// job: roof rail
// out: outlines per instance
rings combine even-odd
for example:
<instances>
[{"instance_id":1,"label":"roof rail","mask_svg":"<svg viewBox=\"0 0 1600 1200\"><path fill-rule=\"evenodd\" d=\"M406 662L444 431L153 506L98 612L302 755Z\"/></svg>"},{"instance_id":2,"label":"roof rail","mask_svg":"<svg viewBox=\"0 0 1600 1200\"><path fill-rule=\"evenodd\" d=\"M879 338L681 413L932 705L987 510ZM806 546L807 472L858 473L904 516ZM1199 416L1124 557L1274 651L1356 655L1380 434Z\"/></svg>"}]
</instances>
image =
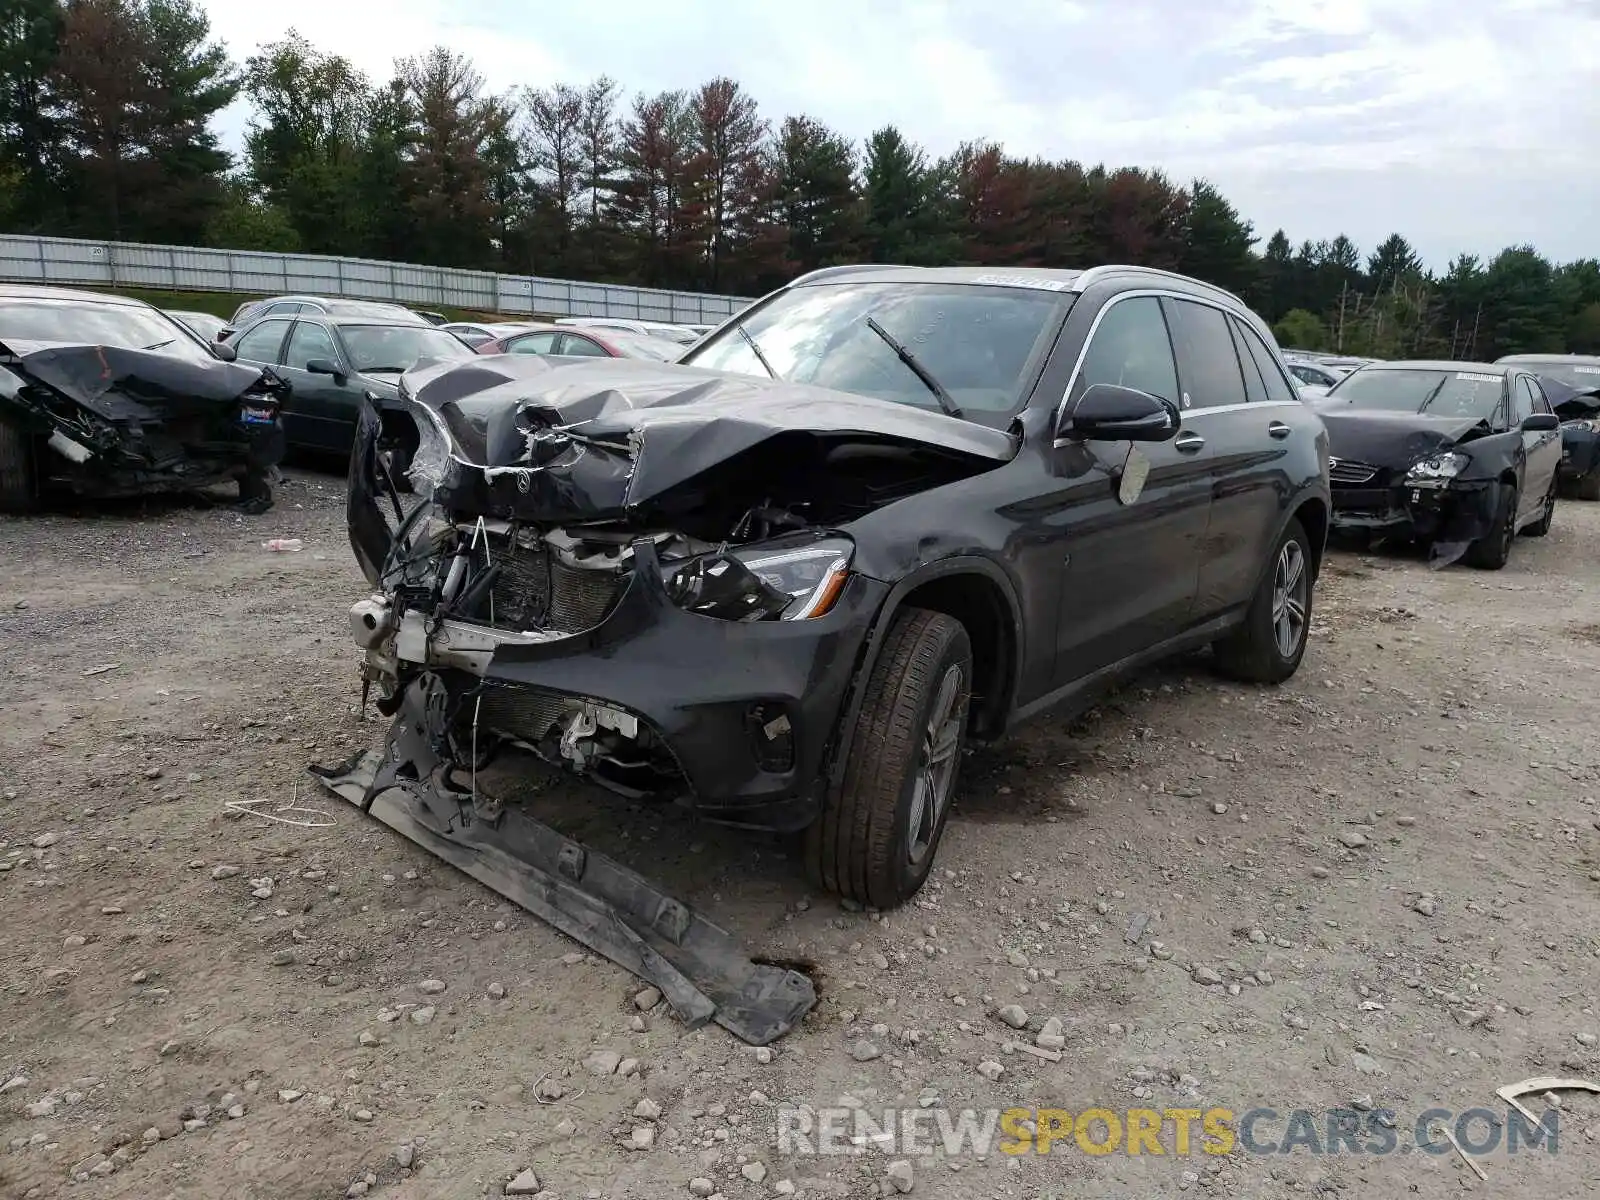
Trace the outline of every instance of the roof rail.
<instances>
[{"instance_id":1,"label":"roof rail","mask_svg":"<svg viewBox=\"0 0 1600 1200\"><path fill-rule=\"evenodd\" d=\"M896 270L917 269L905 265L894 264L860 263L819 268L804 274L791 281L789 287L805 282L809 282L832 277L877 270Z\"/></svg>"},{"instance_id":2,"label":"roof rail","mask_svg":"<svg viewBox=\"0 0 1600 1200\"><path fill-rule=\"evenodd\" d=\"M1243 307L1249 308L1241 298L1226 289L1188 275L1163 269L1129 264L1104 264L1088 268L1074 281L1076 289L1081 292L1107 276L1122 273L1132 273L1178 280L1203 287L1228 298Z\"/></svg>"}]
</instances>

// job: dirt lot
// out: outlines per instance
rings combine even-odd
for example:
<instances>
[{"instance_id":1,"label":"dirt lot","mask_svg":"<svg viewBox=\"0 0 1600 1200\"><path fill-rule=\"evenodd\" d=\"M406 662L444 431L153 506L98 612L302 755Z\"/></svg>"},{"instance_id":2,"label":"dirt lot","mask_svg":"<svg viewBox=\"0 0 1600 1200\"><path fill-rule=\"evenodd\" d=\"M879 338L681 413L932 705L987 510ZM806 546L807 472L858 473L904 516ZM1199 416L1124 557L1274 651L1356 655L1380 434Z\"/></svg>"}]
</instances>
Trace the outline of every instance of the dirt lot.
<instances>
[{"instance_id":1,"label":"dirt lot","mask_svg":"<svg viewBox=\"0 0 1600 1200\"><path fill-rule=\"evenodd\" d=\"M1493 1089L1534 1074L1600 1077L1600 820L1596 682L1600 675L1600 505L1563 503L1550 538L1519 543L1505 572L1434 572L1405 555L1335 553L1325 574L1305 668L1280 690L1219 683L1198 658L1134 683L1071 728L1045 723L972 759L935 880L911 908L879 917L810 893L788 848L542 779L523 783L539 815L660 877L761 953L815 962L820 1007L769 1055L634 1006L638 982L303 782L303 767L378 741L383 725L362 720L344 611L364 591L343 535L340 479L299 472L264 519L168 505L0 524L0 1188L14 1196L335 1198L492 1196L530 1167L551 1197L869 1196L888 1186L889 1153L821 1157L779 1152L778 1105L961 1108L1273 1108L1254 1141L1282 1141L1293 1109L1390 1108L1403 1151L1424 1109L1506 1111ZM1567 1093L1556 1151L1484 1155L1485 1184L1454 1154L1250 1153L1176 1155L1173 1126L1159 1134L1165 1154L1086 1154L1070 1136L1050 1154L910 1157L915 1197L1145 1197L1189 1191L1235 1196L1588 1195L1600 1173L1600 1098ZM229 812L228 800L286 806L297 790L311 829ZM1058 1018L1066 1047L1059 1063L1004 1049ZM637 1070L598 1076L583 1062L597 1048L637 1060ZM302 554L268 554L259 543L274 534L305 539ZM1014 1034L996 1010L1022 1007L1030 1031Z\"/></svg>"}]
</instances>

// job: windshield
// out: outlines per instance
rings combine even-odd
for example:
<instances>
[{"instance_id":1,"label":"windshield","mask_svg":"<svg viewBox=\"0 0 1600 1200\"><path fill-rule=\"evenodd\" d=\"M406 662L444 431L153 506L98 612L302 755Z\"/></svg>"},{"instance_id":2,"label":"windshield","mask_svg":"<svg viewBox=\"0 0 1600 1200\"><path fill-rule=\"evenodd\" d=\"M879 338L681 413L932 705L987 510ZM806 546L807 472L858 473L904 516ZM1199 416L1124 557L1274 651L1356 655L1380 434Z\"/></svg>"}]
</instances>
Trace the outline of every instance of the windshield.
<instances>
[{"instance_id":1,"label":"windshield","mask_svg":"<svg viewBox=\"0 0 1600 1200\"><path fill-rule=\"evenodd\" d=\"M945 389L967 419L1002 429L1024 400L1032 369L1047 348L1073 298L1068 294L1040 289L936 283L875 283L843 282L800 286L782 294L751 315L742 326L732 326L689 350L679 362L712 369L766 377L762 357L779 378L938 411L940 402L924 382L868 322L869 317L906 348Z\"/></svg>"},{"instance_id":2,"label":"windshield","mask_svg":"<svg viewBox=\"0 0 1600 1200\"><path fill-rule=\"evenodd\" d=\"M1531 370L1542 376L1556 380L1578 390L1587 391L1600 388L1600 362L1590 363L1575 363L1569 360L1517 360L1518 365Z\"/></svg>"},{"instance_id":3,"label":"windshield","mask_svg":"<svg viewBox=\"0 0 1600 1200\"><path fill-rule=\"evenodd\" d=\"M90 301L32 299L0 302L0 342L8 338L153 350L183 358L214 361L207 348L183 327L153 309L131 305L99 304Z\"/></svg>"},{"instance_id":4,"label":"windshield","mask_svg":"<svg viewBox=\"0 0 1600 1200\"><path fill-rule=\"evenodd\" d=\"M1359 409L1422 413L1430 416L1492 418L1503 399L1505 380L1502 375L1454 369L1379 369L1367 368L1346 376L1328 394L1328 400L1346 402Z\"/></svg>"},{"instance_id":5,"label":"windshield","mask_svg":"<svg viewBox=\"0 0 1600 1200\"><path fill-rule=\"evenodd\" d=\"M342 325L340 332L355 370L362 373L402 373L411 369L422 359L451 360L473 358L476 352L451 333L430 325L421 324L414 326L384 326Z\"/></svg>"}]
</instances>

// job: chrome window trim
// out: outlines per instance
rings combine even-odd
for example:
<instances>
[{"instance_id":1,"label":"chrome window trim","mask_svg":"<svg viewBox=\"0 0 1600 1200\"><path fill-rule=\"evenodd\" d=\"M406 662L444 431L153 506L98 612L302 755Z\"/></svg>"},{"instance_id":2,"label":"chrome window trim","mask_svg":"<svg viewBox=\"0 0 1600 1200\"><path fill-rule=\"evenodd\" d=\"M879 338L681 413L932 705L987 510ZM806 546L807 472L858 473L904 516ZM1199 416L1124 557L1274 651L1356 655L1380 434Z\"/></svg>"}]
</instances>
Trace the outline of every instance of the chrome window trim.
<instances>
[{"instance_id":1,"label":"chrome window trim","mask_svg":"<svg viewBox=\"0 0 1600 1200\"><path fill-rule=\"evenodd\" d=\"M1096 314L1076 358L1061 399L1055 407L1052 422L1052 438L1057 446L1069 439L1055 438L1053 431L1059 428L1071 395L1079 379L1089 349L1102 321L1114 306L1126 300L1138 298L1168 298L1188 301L1216 309L1226 317L1238 315L1229 306L1211 299L1165 289L1131 289L1112 297ZM1192 414L1208 413L1273 407L1299 406L1303 403L1297 399L1223 405L1199 406L1180 410L1185 420ZM1280 361L1279 368L1291 393L1295 391L1295 384L1289 380ZM1244 321L1247 332L1260 336ZM1175 366L1176 348L1172 347ZM1282 356L1271 355L1276 360Z\"/></svg>"}]
</instances>

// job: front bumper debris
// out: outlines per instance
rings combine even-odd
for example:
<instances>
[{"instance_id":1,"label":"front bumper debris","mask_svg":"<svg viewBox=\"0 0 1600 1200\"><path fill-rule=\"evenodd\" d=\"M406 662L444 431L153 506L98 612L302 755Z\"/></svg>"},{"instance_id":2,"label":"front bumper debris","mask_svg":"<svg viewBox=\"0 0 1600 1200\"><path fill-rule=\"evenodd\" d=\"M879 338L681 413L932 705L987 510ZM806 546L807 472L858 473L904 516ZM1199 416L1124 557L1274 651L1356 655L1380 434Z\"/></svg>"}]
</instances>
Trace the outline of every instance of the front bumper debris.
<instances>
[{"instance_id":1,"label":"front bumper debris","mask_svg":"<svg viewBox=\"0 0 1600 1200\"><path fill-rule=\"evenodd\" d=\"M335 768L310 768L321 784L436 856L658 988L677 1016L693 1029L712 1021L752 1045L766 1045L790 1031L817 1002L813 983L798 971L752 961L727 932L624 866L519 813L506 810L452 781L453 764L440 752L448 738L443 684L427 673L408 688L382 753L366 752Z\"/></svg>"},{"instance_id":2,"label":"front bumper debris","mask_svg":"<svg viewBox=\"0 0 1600 1200\"><path fill-rule=\"evenodd\" d=\"M1376 486L1333 486L1331 525L1341 532L1363 531L1376 536L1412 539L1430 543L1430 566L1442 567L1459 560L1471 543L1488 535L1495 526L1497 492L1491 482L1454 482L1447 486L1408 487L1402 482Z\"/></svg>"},{"instance_id":3,"label":"front bumper debris","mask_svg":"<svg viewBox=\"0 0 1600 1200\"><path fill-rule=\"evenodd\" d=\"M686 612L669 599L652 546L642 542L597 623L579 632L498 627L413 608L398 612L394 596L359 601L349 613L353 637L366 652L366 677L386 690L407 688L420 670L437 676L453 729L468 727L530 747L550 761L625 795L677 798L706 819L732 827L792 833L810 824L819 808L828 755L866 637L887 588L868 577L853 575L831 612L806 621L731 622ZM391 699L379 709L394 712Z\"/></svg>"}]
</instances>

